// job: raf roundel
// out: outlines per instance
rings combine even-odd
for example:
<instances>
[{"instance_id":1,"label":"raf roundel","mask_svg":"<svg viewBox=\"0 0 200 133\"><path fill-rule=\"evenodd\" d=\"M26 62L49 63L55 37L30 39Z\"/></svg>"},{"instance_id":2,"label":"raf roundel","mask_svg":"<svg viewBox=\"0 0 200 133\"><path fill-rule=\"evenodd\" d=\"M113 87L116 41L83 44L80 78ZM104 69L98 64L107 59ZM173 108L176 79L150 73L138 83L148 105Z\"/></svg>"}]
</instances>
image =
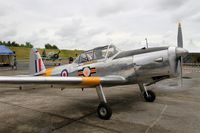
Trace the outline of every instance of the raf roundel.
<instances>
[{"instance_id":1,"label":"raf roundel","mask_svg":"<svg viewBox=\"0 0 200 133\"><path fill-rule=\"evenodd\" d=\"M79 70L78 71L78 76L82 76L87 77L91 76L91 75L96 73L96 68L95 67L91 67L91 69L88 65L88 67L85 67Z\"/></svg>"},{"instance_id":2,"label":"raf roundel","mask_svg":"<svg viewBox=\"0 0 200 133\"><path fill-rule=\"evenodd\" d=\"M83 73L85 77L89 77L91 75L90 68L89 67L85 67L83 70Z\"/></svg>"},{"instance_id":3,"label":"raf roundel","mask_svg":"<svg viewBox=\"0 0 200 133\"><path fill-rule=\"evenodd\" d=\"M65 68L61 73L61 77L67 77L68 76L68 72Z\"/></svg>"}]
</instances>

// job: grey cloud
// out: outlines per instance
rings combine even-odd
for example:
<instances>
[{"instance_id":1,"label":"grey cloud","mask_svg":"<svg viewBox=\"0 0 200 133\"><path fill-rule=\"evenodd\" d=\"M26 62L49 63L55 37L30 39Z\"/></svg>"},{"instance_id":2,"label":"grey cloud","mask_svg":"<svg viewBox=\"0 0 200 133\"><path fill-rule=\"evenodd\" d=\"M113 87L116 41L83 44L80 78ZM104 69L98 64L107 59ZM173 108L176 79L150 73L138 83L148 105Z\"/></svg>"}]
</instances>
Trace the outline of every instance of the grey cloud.
<instances>
[{"instance_id":1,"label":"grey cloud","mask_svg":"<svg viewBox=\"0 0 200 133\"><path fill-rule=\"evenodd\" d=\"M79 31L81 31L82 27L81 22L82 24L81 19L71 19L73 20L69 20L71 21L67 23L69 24L66 24L59 29L55 34L56 35L58 35L62 37L68 37L72 38L70 37L76 37L79 33L80 35Z\"/></svg>"},{"instance_id":2,"label":"grey cloud","mask_svg":"<svg viewBox=\"0 0 200 133\"><path fill-rule=\"evenodd\" d=\"M8 27L8 25L7 25L3 22L0 23L0 30L1 28L0 32L1 30L0 34L0 38L3 40L10 40L8 39L12 40L16 37L18 32L16 26L17 28L17 24L15 23L10 22Z\"/></svg>"},{"instance_id":3,"label":"grey cloud","mask_svg":"<svg viewBox=\"0 0 200 133\"><path fill-rule=\"evenodd\" d=\"M14 41L14 37L15 38L17 34L17 30L15 29L10 29L6 30L2 30L0 34L2 40L5 40L10 41L8 40L13 41Z\"/></svg>"},{"instance_id":4,"label":"grey cloud","mask_svg":"<svg viewBox=\"0 0 200 133\"><path fill-rule=\"evenodd\" d=\"M61 0L57 1L53 0L33 0L35 1L27 0L7 0L0 2L0 16L1 20L0 25L1 30L0 35L0 40L11 39L15 39L16 42L21 42L30 41L36 46L43 47L45 43L50 43L58 45L59 48L84 49L106 44L112 42L123 49L129 49L129 45L133 48L139 48L144 45L144 39L146 36L153 46L170 44L176 44L177 21L183 21L183 29L185 39L186 43L191 37L195 46L200 42L194 34L199 33L198 28L200 28L198 24L200 18L199 12L200 2L195 0L152 0L148 1L142 0L97 0L93 1L87 0L78 0L74 1L66 0ZM7 6L13 7L8 9ZM185 45L186 47L190 47Z\"/></svg>"},{"instance_id":5,"label":"grey cloud","mask_svg":"<svg viewBox=\"0 0 200 133\"><path fill-rule=\"evenodd\" d=\"M9 13L13 12L13 7L9 5L5 4L0 4L0 17L2 17L8 15L9 15Z\"/></svg>"},{"instance_id":6,"label":"grey cloud","mask_svg":"<svg viewBox=\"0 0 200 133\"><path fill-rule=\"evenodd\" d=\"M102 17L103 17L115 14L124 12L124 11L128 10L128 7L126 5L126 1L115 1L111 3L106 2L108 3L102 3L102 4L101 6L97 12L97 16Z\"/></svg>"},{"instance_id":7,"label":"grey cloud","mask_svg":"<svg viewBox=\"0 0 200 133\"><path fill-rule=\"evenodd\" d=\"M159 3L159 8L163 10L171 10L175 9L175 10L179 8L185 4L185 2L186 4L188 0L160 0Z\"/></svg>"},{"instance_id":8,"label":"grey cloud","mask_svg":"<svg viewBox=\"0 0 200 133\"><path fill-rule=\"evenodd\" d=\"M198 13L196 14L191 17L192 21L196 22L200 22L200 13Z\"/></svg>"},{"instance_id":9,"label":"grey cloud","mask_svg":"<svg viewBox=\"0 0 200 133\"><path fill-rule=\"evenodd\" d=\"M9 30L4 32L3 35L3 36L8 37L12 37L16 35L17 33L17 31L13 29L11 29Z\"/></svg>"},{"instance_id":10,"label":"grey cloud","mask_svg":"<svg viewBox=\"0 0 200 133\"><path fill-rule=\"evenodd\" d=\"M194 8L196 7L190 8L189 9L187 5L186 7L182 9L175 12L174 13L171 17L172 17L172 21L175 22L182 21L184 20L191 21L189 20L198 14L198 10L200 9Z\"/></svg>"},{"instance_id":11,"label":"grey cloud","mask_svg":"<svg viewBox=\"0 0 200 133\"><path fill-rule=\"evenodd\" d=\"M190 17L191 18L196 15L199 11L199 9L200 3L195 0L162 0L158 2L158 7L159 11L165 11L162 13L168 14L171 18L172 22L174 22L183 21L187 19L187 21L190 21Z\"/></svg>"},{"instance_id":12,"label":"grey cloud","mask_svg":"<svg viewBox=\"0 0 200 133\"><path fill-rule=\"evenodd\" d=\"M7 15L6 14L6 12L5 11L1 9L0 12L0 17L3 16Z\"/></svg>"}]
</instances>

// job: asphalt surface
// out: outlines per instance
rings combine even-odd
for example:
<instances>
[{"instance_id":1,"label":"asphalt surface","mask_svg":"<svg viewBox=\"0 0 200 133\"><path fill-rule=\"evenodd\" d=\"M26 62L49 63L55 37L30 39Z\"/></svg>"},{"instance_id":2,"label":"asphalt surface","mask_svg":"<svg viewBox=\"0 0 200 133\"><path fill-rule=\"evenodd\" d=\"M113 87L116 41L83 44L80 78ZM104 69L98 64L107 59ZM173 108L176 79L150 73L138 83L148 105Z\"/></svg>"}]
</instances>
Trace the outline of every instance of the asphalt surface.
<instances>
[{"instance_id":1,"label":"asphalt surface","mask_svg":"<svg viewBox=\"0 0 200 133\"><path fill-rule=\"evenodd\" d=\"M0 133L13 132L11 133L21 132L26 133L30 132L32 133L37 132L46 133L50 132L59 133L105 133L159 133L168 133L172 132L185 133L200 133L200 96L199 98L200 90L200 68L196 67L184 67L184 73L183 86L180 85L181 81L178 79L165 80L147 88L155 90L157 97L154 103L146 103L141 96L137 85L121 86L118 87L104 88L104 92L113 112L112 118L109 120L102 120L97 117L96 110L99 103L95 89L86 89L83 91L80 89L66 89L62 91L59 89L46 88L40 89L36 89L26 88L22 90L9 87L0 89ZM22 75L28 73L24 66L24 69L12 70L8 68L0 68L0 75L13 75L18 74Z\"/></svg>"}]
</instances>

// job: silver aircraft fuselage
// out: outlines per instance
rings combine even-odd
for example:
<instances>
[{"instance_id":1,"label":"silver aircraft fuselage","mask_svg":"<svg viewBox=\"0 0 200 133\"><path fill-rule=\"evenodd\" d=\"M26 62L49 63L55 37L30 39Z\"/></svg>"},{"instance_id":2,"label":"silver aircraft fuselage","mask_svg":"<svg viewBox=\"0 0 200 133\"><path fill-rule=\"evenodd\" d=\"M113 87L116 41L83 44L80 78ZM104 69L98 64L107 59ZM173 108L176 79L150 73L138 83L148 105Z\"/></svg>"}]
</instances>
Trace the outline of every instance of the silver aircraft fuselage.
<instances>
[{"instance_id":1,"label":"silver aircraft fuselage","mask_svg":"<svg viewBox=\"0 0 200 133\"><path fill-rule=\"evenodd\" d=\"M171 47L156 47L154 48L140 49L136 50L124 51L119 51L115 54L109 58L106 57L102 59L96 60L89 60L84 62L80 62L80 56L71 64L56 67L47 69L44 75L49 76L80 76L89 77L87 76L96 77L100 77L120 75L126 79L125 82L117 84L110 84L106 86L120 85L123 84L153 83L167 78L174 77L178 75L177 66L177 58L182 55L187 54L187 50L181 48ZM63 74L64 71L68 74ZM109 48L111 46L108 46L108 50ZM94 51L93 49L89 51Z\"/></svg>"}]
</instances>

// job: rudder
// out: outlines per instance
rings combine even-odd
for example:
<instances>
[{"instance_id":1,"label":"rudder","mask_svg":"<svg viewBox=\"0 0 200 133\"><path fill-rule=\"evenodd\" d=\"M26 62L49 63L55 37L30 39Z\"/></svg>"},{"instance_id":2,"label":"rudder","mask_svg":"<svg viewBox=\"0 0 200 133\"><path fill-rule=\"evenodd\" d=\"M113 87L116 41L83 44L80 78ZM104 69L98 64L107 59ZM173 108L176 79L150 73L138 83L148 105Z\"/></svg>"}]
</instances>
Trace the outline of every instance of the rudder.
<instances>
[{"instance_id":1,"label":"rudder","mask_svg":"<svg viewBox=\"0 0 200 133\"><path fill-rule=\"evenodd\" d=\"M46 69L44 65L43 61L37 49L36 48L32 48L30 52L29 67L29 73L32 75L41 75Z\"/></svg>"}]
</instances>

